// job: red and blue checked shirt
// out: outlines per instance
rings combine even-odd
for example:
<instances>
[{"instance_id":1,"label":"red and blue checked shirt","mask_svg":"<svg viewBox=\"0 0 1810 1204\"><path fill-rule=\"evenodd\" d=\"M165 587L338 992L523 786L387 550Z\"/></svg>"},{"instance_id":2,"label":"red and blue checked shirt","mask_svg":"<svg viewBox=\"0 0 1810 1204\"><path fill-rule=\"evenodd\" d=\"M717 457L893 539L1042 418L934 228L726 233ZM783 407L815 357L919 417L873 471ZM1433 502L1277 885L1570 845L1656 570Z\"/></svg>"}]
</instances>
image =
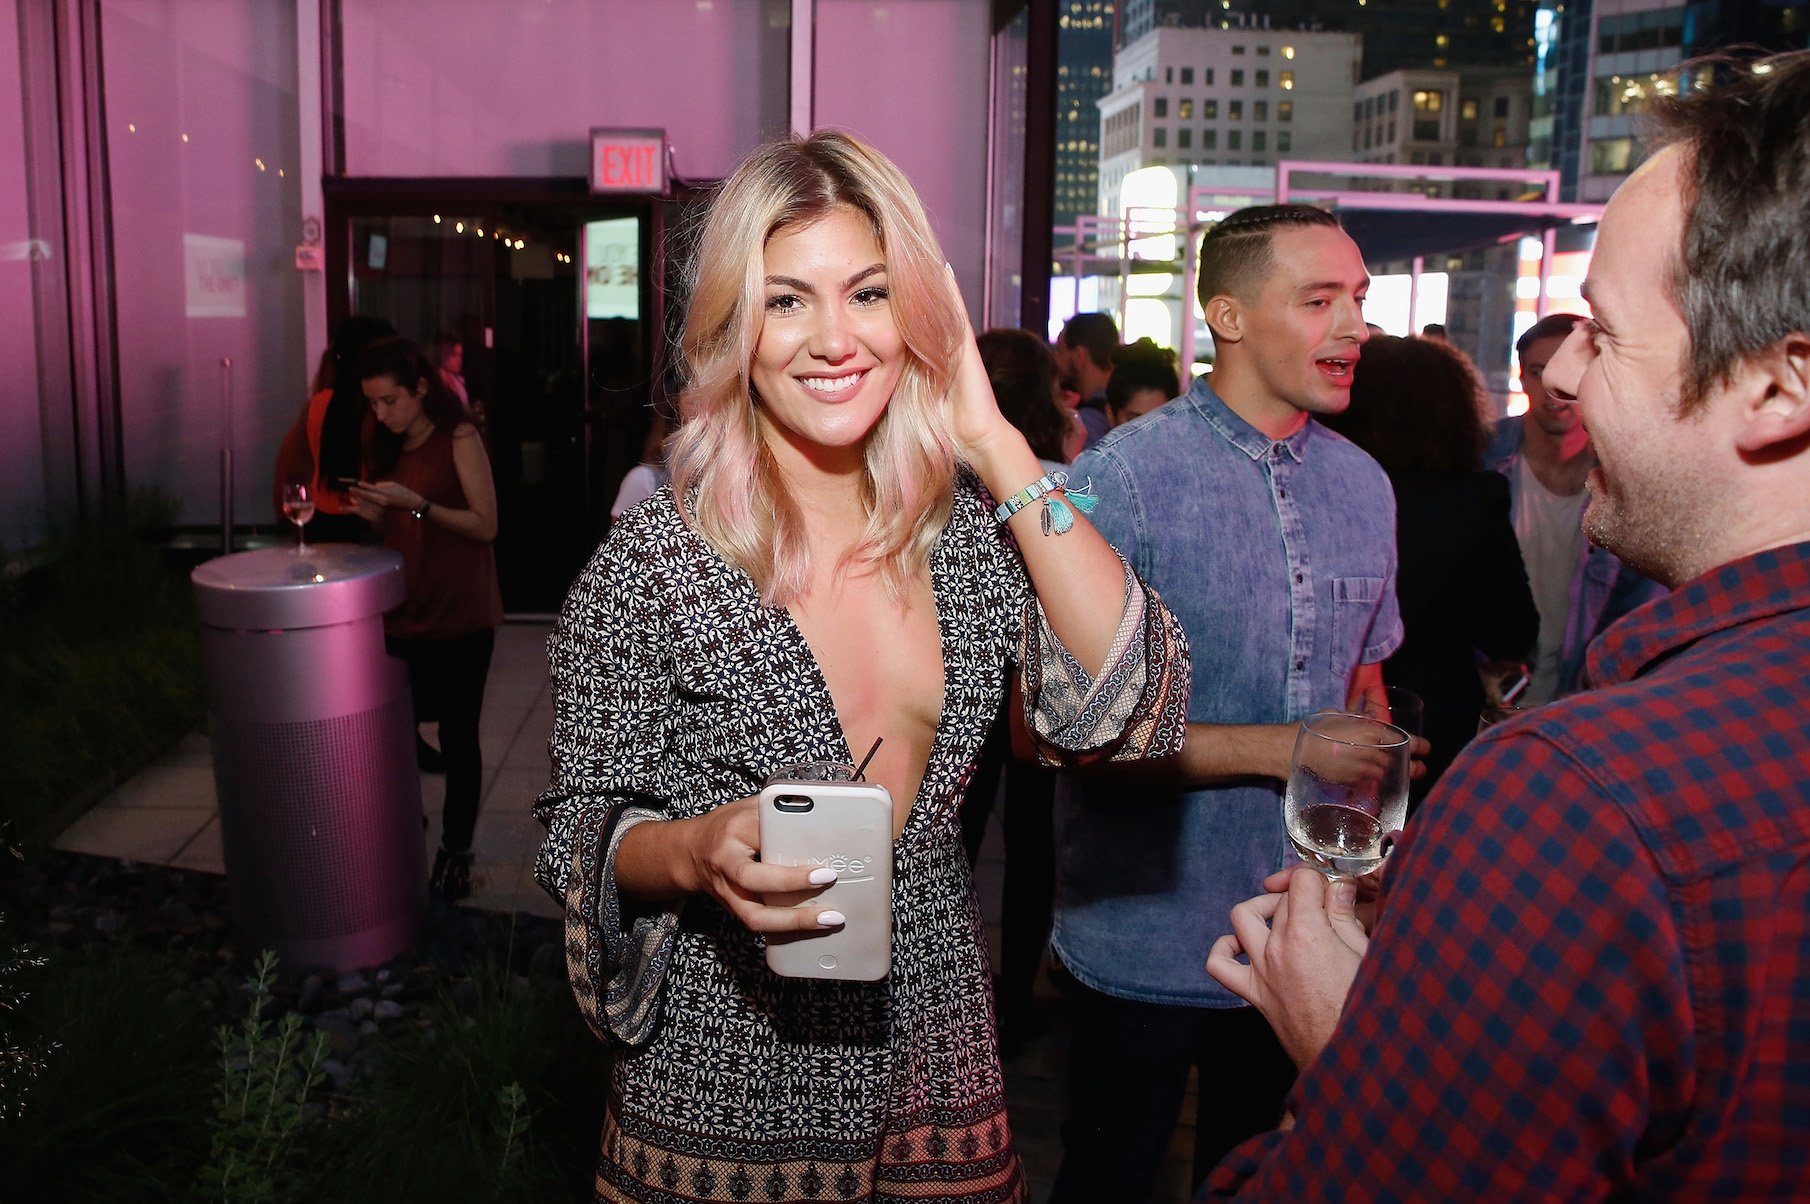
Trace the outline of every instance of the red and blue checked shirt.
<instances>
[{"instance_id":1,"label":"red and blue checked shirt","mask_svg":"<svg viewBox=\"0 0 1810 1204\"><path fill-rule=\"evenodd\" d=\"M1439 784L1396 852L1378 925L1330 1045L1300 1079L1289 1103L1298 1124L1239 1146L1216 1171L1202 1195L1285 1201L1810 1200L1810 544L1796 544L1723 566L1616 624L1590 651L1595 690L1540 708L1476 742Z\"/></svg>"}]
</instances>

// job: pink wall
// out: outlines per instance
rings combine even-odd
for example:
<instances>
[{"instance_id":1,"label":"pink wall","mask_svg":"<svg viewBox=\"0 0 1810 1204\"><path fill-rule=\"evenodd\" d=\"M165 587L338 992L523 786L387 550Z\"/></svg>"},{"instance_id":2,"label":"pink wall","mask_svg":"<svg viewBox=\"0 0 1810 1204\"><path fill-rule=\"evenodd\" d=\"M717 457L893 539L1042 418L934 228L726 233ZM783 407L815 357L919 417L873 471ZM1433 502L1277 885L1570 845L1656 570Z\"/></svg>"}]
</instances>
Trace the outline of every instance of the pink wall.
<instances>
[{"instance_id":1,"label":"pink wall","mask_svg":"<svg viewBox=\"0 0 1810 1204\"><path fill-rule=\"evenodd\" d=\"M986 0L817 0L815 124L841 128L867 139L892 158L911 179L929 213L976 322L980 321L986 212L990 7Z\"/></svg>"},{"instance_id":2,"label":"pink wall","mask_svg":"<svg viewBox=\"0 0 1810 1204\"><path fill-rule=\"evenodd\" d=\"M683 178L723 176L761 139L785 132L787 117L787 4L770 0L539 0L504 4L489 0L343 0L343 59L347 174L363 176L583 176L587 169L588 130L594 126L665 127Z\"/></svg>"},{"instance_id":3,"label":"pink wall","mask_svg":"<svg viewBox=\"0 0 1810 1204\"><path fill-rule=\"evenodd\" d=\"M101 11L115 268L123 442L128 484L162 488L180 503L179 522L204 524L217 519L221 422L221 357L234 360L233 440L238 520L274 525L269 481L278 441L304 403L309 366L304 361L300 282L292 257L300 234L296 21L293 3L222 4L212 0L103 0Z\"/></svg>"}]
</instances>

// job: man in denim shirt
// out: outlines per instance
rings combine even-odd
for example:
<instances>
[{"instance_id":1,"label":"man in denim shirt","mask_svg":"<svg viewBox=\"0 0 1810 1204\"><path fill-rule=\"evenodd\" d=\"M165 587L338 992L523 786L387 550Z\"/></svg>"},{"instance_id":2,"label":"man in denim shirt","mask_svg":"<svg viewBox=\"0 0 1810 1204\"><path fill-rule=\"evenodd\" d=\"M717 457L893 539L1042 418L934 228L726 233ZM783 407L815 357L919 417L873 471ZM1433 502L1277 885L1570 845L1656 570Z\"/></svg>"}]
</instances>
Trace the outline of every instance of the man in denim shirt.
<instances>
[{"instance_id":1,"label":"man in denim shirt","mask_svg":"<svg viewBox=\"0 0 1810 1204\"><path fill-rule=\"evenodd\" d=\"M1294 1068L1261 1016L1206 974L1205 959L1232 906L1260 890L1265 876L1294 860L1282 822L1281 799L1298 722L1315 709L1356 707L1381 691L1380 662L1399 645L1393 498L1383 471L1359 449L1309 419L1347 407L1352 372L1368 333L1360 308L1369 278L1357 246L1324 210L1294 205L1244 209L1219 225L1203 242L1200 294L1218 349L1215 372L1181 398L1110 434L1074 464L1070 477L1100 497L1092 520L1182 620L1194 653L1191 721L1185 751L1159 767L1160 780L1098 777L1079 783L1061 815L1053 944L1083 989L1070 1062L1070 1114L1063 1128L1065 1156L1052 1201L1142 1200L1169 1144L1192 1064L1200 1069L1194 1171L1197 1184L1234 1143L1277 1123Z\"/></svg>"}]
</instances>

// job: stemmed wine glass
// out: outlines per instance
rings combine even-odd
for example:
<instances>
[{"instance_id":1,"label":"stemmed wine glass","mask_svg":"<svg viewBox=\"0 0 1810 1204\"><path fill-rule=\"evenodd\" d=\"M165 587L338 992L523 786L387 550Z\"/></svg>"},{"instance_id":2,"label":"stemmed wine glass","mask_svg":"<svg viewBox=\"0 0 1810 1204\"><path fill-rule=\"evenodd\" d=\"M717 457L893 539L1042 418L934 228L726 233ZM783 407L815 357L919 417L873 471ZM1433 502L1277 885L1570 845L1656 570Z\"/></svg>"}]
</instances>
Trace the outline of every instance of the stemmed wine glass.
<instances>
[{"instance_id":1,"label":"stemmed wine glass","mask_svg":"<svg viewBox=\"0 0 1810 1204\"><path fill-rule=\"evenodd\" d=\"M284 515L297 526L298 542L292 554L298 556L306 555L313 550L305 544L304 526L314 516L315 504L309 485L302 483L290 483L284 485L282 503Z\"/></svg>"},{"instance_id":2,"label":"stemmed wine glass","mask_svg":"<svg viewBox=\"0 0 1810 1204\"><path fill-rule=\"evenodd\" d=\"M1298 734L1283 803L1285 828L1301 858L1332 880L1360 877L1380 867L1406 819L1410 768L1410 735L1399 727L1368 716L1323 710L1304 719Z\"/></svg>"}]
</instances>

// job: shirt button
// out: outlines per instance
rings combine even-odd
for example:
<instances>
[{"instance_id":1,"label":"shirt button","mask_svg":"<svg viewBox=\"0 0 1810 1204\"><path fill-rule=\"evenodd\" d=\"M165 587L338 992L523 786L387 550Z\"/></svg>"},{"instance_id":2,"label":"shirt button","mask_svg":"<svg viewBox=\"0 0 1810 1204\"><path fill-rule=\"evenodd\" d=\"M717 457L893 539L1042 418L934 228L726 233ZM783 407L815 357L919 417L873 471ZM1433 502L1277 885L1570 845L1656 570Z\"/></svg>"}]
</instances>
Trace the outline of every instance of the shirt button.
<instances>
[{"instance_id":1,"label":"shirt button","mask_svg":"<svg viewBox=\"0 0 1810 1204\"><path fill-rule=\"evenodd\" d=\"M1305 660L1297 660L1294 666L1297 671L1305 671Z\"/></svg>"},{"instance_id":2,"label":"shirt button","mask_svg":"<svg viewBox=\"0 0 1810 1204\"><path fill-rule=\"evenodd\" d=\"M1279 488L1278 493L1280 498L1286 499L1288 495L1286 488Z\"/></svg>"},{"instance_id":3,"label":"shirt button","mask_svg":"<svg viewBox=\"0 0 1810 1204\"><path fill-rule=\"evenodd\" d=\"M1304 583L1304 574L1300 573L1296 573L1294 579L1297 584Z\"/></svg>"}]
</instances>

